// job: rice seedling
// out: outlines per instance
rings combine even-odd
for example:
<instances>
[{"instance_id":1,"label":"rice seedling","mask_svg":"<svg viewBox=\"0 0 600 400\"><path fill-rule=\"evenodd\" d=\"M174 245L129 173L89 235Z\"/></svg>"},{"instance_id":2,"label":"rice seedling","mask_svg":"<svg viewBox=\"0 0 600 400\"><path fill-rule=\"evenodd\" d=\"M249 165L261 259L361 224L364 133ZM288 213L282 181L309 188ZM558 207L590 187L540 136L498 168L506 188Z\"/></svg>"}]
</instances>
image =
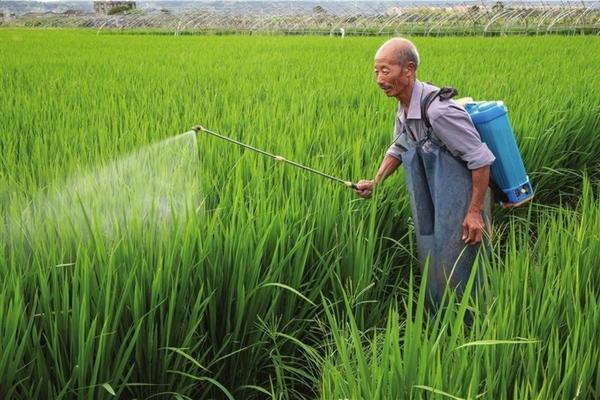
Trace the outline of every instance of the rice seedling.
<instances>
[{"instance_id":1,"label":"rice seedling","mask_svg":"<svg viewBox=\"0 0 600 400\"><path fill-rule=\"evenodd\" d=\"M380 38L98 35L86 31L0 29L0 201L2 212L0 231L0 398L49 398L265 398L282 399L315 398L596 398L600 391L598 340L600 276L596 270L598 226L599 80L597 76L600 42L595 37L416 38L423 61L419 79L457 87L461 95L506 102L536 193L536 202L524 209L496 213L497 236L484 287L476 304L460 301L430 322L423 310L409 208L401 172L391 179L368 201L357 199L350 190L219 141L203 137L160 144L200 123L243 142L352 181L371 176L390 141L395 104L380 94L372 79L372 57ZM60 218L32 218L25 210L52 203ZM462 316L470 308L475 316L472 328L463 327ZM56 187L69 201L55 201Z\"/></svg>"}]
</instances>

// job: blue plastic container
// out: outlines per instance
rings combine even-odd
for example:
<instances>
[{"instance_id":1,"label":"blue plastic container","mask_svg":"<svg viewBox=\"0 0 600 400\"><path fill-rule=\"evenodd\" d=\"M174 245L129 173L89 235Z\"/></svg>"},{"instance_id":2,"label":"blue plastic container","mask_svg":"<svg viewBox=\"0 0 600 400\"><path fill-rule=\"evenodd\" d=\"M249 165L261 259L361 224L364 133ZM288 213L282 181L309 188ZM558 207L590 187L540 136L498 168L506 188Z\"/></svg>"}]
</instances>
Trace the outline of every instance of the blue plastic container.
<instances>
[{"instance_id":1,"label":"blue plastic container","mask_svg":"<svg viewBox=\"0 0 600 400\"><path fill-rule=\"evenodd\" d=\"M506 195L509 203L517 205L530 200L534 195L533 189L528 177L508 118L507 109L501 101L489 101L485 102L469 103L465 107L481 137L496 158L491 167L492 179Z\"/></svg>"}]
</instances>

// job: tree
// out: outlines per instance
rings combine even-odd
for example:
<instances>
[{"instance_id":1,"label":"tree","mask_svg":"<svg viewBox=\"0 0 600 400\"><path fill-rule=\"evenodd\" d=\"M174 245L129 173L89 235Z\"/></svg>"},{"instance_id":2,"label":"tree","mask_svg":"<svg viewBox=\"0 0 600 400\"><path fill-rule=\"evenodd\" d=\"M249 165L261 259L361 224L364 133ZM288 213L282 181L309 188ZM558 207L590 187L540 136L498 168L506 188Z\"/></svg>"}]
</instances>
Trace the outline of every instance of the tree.
<instances>
[{"instance_id":1,"label":"tree","mask_svg":"<svg viewBox=\"0 0 600 400\"><path fill-rule=\"evenodd\" d=\"M318 14L322 15L327 13L327 10L321 6L319 5L318 5L313 8L313 12L316 14Z\"/></svg>"},{"instance_id":2,"label":"tree","mask_svg":"<svg viewBox=\"0 0 600 400\"><path fill-rule=\"evenodd\" d=\"M117 6L110 9L107 14L110 15L122 14L127 12L131 10L132 8L131 6L125 5L119 5L121 6Z\"/></svg>"}]
</instances>

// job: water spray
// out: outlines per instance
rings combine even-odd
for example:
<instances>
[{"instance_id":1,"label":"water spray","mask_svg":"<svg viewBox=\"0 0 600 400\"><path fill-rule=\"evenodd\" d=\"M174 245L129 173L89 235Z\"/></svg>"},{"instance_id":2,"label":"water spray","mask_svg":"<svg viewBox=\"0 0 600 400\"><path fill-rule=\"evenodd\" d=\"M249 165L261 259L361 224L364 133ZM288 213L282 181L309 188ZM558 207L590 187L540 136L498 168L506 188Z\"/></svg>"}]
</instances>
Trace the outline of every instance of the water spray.
<instances>
[{"instance_id":1,"label":"water spray","mask_svg":"<svg viewBox=\"0 0 600 400\"><path fill-rule=\"evenodd\" d=\"M344 185L352 189L358 189L356 184L322 172L298 163L287 159L281 156L273 154L238 141L212 131L198 124L191 129L197 133L203 132L237 145L241 147L255 152L271 158L278 162L286 163L306 171L326 178Z\"/></svg>"}]
</instances>

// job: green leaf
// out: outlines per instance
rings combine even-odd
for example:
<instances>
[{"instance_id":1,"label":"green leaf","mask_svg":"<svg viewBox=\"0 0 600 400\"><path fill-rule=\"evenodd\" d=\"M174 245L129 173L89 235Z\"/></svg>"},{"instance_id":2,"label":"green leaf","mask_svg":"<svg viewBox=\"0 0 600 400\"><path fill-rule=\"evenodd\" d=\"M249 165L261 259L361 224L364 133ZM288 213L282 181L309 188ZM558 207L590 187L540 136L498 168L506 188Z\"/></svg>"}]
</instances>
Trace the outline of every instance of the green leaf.
<instances>
[{"instance_id":1,"label":"green leaf","mask_svg":"<svg viewBox=\"0 0 600 400\"><path fill-rule=\"evenodd\" d=\"M114 390L110 384L108 383L103 383L101 386L110 394L113 396L116 396L116 394Z\"/></svg>"},{"instance_id":2,"label":"green leaf","mask_svg":"<svg viewBox=\"0 0 600 400\"><path fill-rule=\"evenodd\" d=\"M503 340L491 340L493 339L486 340L482 340L470 342L463 344L455 348L455 350L466 347L477 346L488 346L492 345L513 344L532 344L536 343L541 342L541 340L533 339L521 338L523 339Z\"/></svg>"}]
</instances>

